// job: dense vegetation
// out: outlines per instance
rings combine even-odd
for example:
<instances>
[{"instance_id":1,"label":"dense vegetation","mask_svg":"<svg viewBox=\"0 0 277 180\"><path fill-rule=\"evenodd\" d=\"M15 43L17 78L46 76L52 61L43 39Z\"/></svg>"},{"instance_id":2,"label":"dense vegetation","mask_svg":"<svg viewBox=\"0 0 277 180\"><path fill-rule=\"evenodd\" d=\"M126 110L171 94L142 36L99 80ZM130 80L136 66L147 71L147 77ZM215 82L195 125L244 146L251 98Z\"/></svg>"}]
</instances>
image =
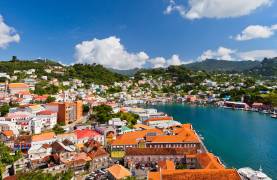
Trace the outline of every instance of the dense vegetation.
<instances>
[{"instance_id":1,"label":"dense vegetation","mask_svg":"<svg viewBox=\"0 0 277 180\"><path fill-rule=\"evenodd\" d=\"M54 175L50 173L45 173L39 170L35 171L31 171L26 173L20 173L16 175L17 179L20 180L34 180L32 179L41 180L71 180L73 176L73 171L71 170L67 170L66 172L58 173Z\"/></svg>"},{"instance_id":2,"label":"dense vegetation","mask_svg":"<svg viewBox=\"0 0 277 180\"><path fill-rule=\"evenodd\" d=\"M21 156L20 152L17 151L13 154L11 154L11 152L10 148L5 145L4 143L0 142L0 179L2 179L2 174L5 169L6 166L9 165L10 165L16 161L21 158Z\"/></svg>"},{"instance_id":3,"label":"dense vegetation","mask_svg":"<svg viewBox=\"0 0 277 180\"><path fill-rule=\"evenodd\" d=\"M209 59L199 62L192 63L185 65L188 68L192 70L202 70L210 72L214 71L229 72L240 72L254 68L260 65L260 62L258 61L232 61L222 60Z\"/></svg>"},{"instance_id":4,"label":"dense vegetation","mask_svg":"<svg viewBox=\"0 0 277 180\"><path fill-rule=\"evenodd\" d=\"M93 113L91 115L90 119L91 119L103 124L103 123L107 123L112 117L112 112L113 114L112 108L111 106L105 105L101 105L97 106L94 106L93 109Z\"/></svg>"},{"instance_id":5,"label":"dense vegetation","mask_svg":"<svg viewBox=\"0 0 277 180\"><path fill-rule=\"evenodd\" d=\"M65 131L62 127L61 128L59 124L56 124L52 130L56 133L54 134L63 134Z\"/></svg>"},{"instance_id":6,"label":"dense vegetation","mask_svg":"<svg viewBox=\"0 0 277 180\"><path fill-rule=\"evenodd\" d=\"M34 69L38 72L36 73L43 73L45 68L52 66L62 66L62 65L54 61L48 60L39 60L41 59L33 60L17 60L16 56L13 60L9 61L0 61L0 72L5 72L11 74L15 73L14 72L14 70L21 70L19 71L25 70Z\"/></svg>"},{"instance_id":7,"label":"dense vegetation","mask_svg":"<svg viewBox=\"0 0 277 180\"><path fill-rule=\"evenodd\" d=\"M253 68L249 70L249 74L250 73L258 75L267 76L271 76L275 78L276 80L277 76L277 56L276 58L268 59L267 58L262 61L259 66Z\"/></svg>"},{"instance_id":8,"label":"dense vegetation","mask_svg":"<svg viewBox=\"0 0 277 180\"><path fill-rule=\"evenodd\" d=\"M97 65L95 64L91 65L87 64L75 64L71 66L64 66L54 61L48 60L19 60L14 56L13 59L9 61L0 61L0 72L5 72L11 75L17 75L18 79L16 80L19 81L27 77L23 70L35 69L36 70L35 74L40 78L42 76L47 76L48 80L56 77L59 81L67 81L73 79L79 79L83 81L88 87L91 83L109 85L114 82L126 80L128 77L111 71L105 68L101 65ZM47 85L46 88L44 82L43 85L39 84L37 88L38 90L34 93L41 94L46 92L50 94L52 91L56 91L54 86ZM45 69L54 69L59 68L49 73L45 72ZM23 71L22 72L14 74L15 70ZM5 81L2 77L0 81Z\"/></svg>"},{"instance_id":9,"label":"dense vegetation","mask_svg":"<svg viewBox=\"0 0 277 180\"><path fill-rule=\"evenodd\" d=\"M106 123L113 118L119 118L122 120L126 120L127 122L127 126L131 128L136 124L139 117L137 114L126 112L121 112L115 113L113 112L111 107L107 105L99 105L93 107L93 112L91 115L90 119L91 119L100 123Z\"/></svg>"},{"instance_id":10,"label":"dense vegetation","mask_svg":"<svg viewBox=\"0 0 277 180\"><path fill-rule=\"evenodd\" d=\"M210 75L208 73L204 72L196 72L188 69L184 66L170 66L167 68L145 69L143 69L139 71L135 74L135 78L136 80L140 80L143 79L144 76L150 76L154 79L173 80L174 84L176 85L184 83L199 83L203 81L205 79L210 77Z\"/></svg>"},{"instance_id":11,"label":"dense vegetation","mask_svg":"<svg viewBox=\"0 0 277 180\"><path fill-rule=\"evenodd\" d=\"M80 79L86 84L84 85L88 85L92 83L99 84L109 85L113 83L118 81L122 81L127 79L127 77L110 71L102 66L103 65L92 65L84 64L86 65L80 64L76 64L67 68L69 69L65 75L65 77L71 78L75 78Z\"/></svg>"}]
</instances>

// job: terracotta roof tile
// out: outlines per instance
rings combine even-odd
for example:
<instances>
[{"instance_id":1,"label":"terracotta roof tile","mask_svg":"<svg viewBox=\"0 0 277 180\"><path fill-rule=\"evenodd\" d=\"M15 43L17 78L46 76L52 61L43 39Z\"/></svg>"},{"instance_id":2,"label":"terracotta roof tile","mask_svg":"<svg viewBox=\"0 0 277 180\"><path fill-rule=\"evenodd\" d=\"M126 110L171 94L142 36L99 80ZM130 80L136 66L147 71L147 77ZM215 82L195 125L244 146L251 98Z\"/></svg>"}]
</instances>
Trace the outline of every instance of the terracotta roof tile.
<instances>
[{"instance_id":1,"label":"terracotta roof tile","mask_svg":"<svg viewBox=\"0 0 277 180\"><path fill-rule=\"evenodd\" d=\"M198 151L197 150L196 148L128 148L124 151L126 152L126 156L135 156L152 155L181 155L190 154L194 154Z\"/></svg>"},{"instance_id":2,"label":"terracotta roof tile","mask_svg":"<svg viewBox=\"0 0 277 180\"><path fill-rule=\"evenodd\" d=\"M173 117L165 116L161 116L163 117L153 117L146 120L143 122L157 121L164 121L173 120Z\"/></svg>"},{"instance_id":3,"label":"terracotta roof tile","mask_svg":"<svg viewBox=\"0 0 277 180\"><path fill-rule=\"evenodd\" d=\"M232 169L211 169L207 170L197 169L187 169L185 170L162 170L162 175L158 172L149 172L148 175L148 179L151 180L160 180L162 176L162 180L240 180L240 177L236 170Z\"/></svg>"},{"instance_id":4,"label":"terracotta roof tile","mask_svg":"<svg viewBox=\"0 0 277 180\"><path fill-rule=\"evenodd\" d=\"M126 168L121 165L117 164L114 165L108 168L108 172L113 175L114 178L117 179L123 179L125 177L131 176L131 175L130 171L126 169Z\"/></svg>"},{"instance_id":5,"label":"terracotta roof tile","mask_svg":"<svg viewBox=\"0 0 277 180\"><path fill-rule=\"evenodd\" d=\"M2 132L5 136L10 137L14 135L12 130L5 130Z\"/></svg>"},{"instance_id":6,"label":"terracotta roof tile","mask_svg":"<svg viewBox=\"0 0 277 180\"><path fill-rule=\"evenodd\" d=\"M129 132L121 135L116 137L118 138L112 142L111 145L133 145L138 143L139 139L141 139L145 137L147 133L162 133L162 131L158 129L155 128L146 130L139 131Z\"/></svg>"},{"instance_id":7,"label":"terracotta roof tile","mask_svg":"<svg viewBox=\"0 0 277 180\"><path fill-rule=\"evenodd\" d=\"M197 154L196 157L198 162L202 169L224 169L224 167L220 162L218 158L211 153L200 153L202 154Z\"/></svg>"},{"instance_id":8,"label":"terracotta roof tile","mask_svg":"<svg viewBox=\"0 0 277 180\"><path fill-rule=\"evenodd\" d=\"M42 133L37 135L33 135L32 137L32 141L40 141L52 139L54 138L55 134L54 132L44 132L46 133Z\"/></svg>"},{"instance_id":9,"label":"terracotta roof tile","mask_svg":"<svg viewBox=\"0 0 277 180\"><path fill-rule=\"evenodd\" d=\"M11 83L7 86L10 88L29 88L29 86L27 84L23 83Z\"/></svg>"}]
</instances>

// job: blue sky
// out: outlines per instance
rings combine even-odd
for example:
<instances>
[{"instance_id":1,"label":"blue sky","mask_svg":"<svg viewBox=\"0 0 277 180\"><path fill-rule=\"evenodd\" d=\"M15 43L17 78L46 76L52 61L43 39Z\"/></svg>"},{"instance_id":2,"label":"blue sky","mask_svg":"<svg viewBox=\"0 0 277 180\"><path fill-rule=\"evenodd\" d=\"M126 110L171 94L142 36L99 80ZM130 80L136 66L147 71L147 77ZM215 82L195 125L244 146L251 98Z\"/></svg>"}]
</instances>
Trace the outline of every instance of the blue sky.
<instances>
[{"instance_id":1,"label":"blue sky","mask_svg":"<svg viewBox=\"0 0 277 180\"><path fill-rule=\"evenodd\" d=\"M12 55L16 55L20 58L27 59L42 57L53 59L68 64L76 62L83 63L90 63L94 62L119 69L127 69L137 67L164 67L168 65L184 63L212 58L231 60L252 59L260 59L264 56L277 56L277 32L277 3L273 0L245 0L245 4L239 0L191 0L190 2L179 0L174 1L166 0L86 0L79 1L67 0L49 0L45 1L33 0L26 1L14 0L1 0L0 5L0 13L2 17L0 23L0 60L8 60Z\"/></svg>"}]
</instances>

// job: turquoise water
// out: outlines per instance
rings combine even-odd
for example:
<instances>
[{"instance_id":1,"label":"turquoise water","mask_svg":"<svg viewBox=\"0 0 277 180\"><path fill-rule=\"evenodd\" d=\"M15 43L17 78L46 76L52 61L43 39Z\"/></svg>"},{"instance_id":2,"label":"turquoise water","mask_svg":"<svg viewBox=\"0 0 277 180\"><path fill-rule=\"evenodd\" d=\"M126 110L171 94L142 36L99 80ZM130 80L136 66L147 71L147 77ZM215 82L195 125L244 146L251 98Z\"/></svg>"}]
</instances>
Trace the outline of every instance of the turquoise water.
<instances>
[{"instance_id":1,"label":"turquoise water","mask_svg":"<svg viewBox=\"0 0 277 180\"><path fill-rule=\"evenodd\" d=\"M209 151L220 157L223 163L228 167L232 167L239 168L248 166L257 170L261 166L264 172L272 178L277 180L277 120L266 115L254 112L247 112L243 111L210 107L200 107L181 104L166 104L164 105L159 105L151 106L159 110L166 113L182 123L191 123L196 131L202 136L204 137L204 143Z\"/></svg>"}]
</instances>

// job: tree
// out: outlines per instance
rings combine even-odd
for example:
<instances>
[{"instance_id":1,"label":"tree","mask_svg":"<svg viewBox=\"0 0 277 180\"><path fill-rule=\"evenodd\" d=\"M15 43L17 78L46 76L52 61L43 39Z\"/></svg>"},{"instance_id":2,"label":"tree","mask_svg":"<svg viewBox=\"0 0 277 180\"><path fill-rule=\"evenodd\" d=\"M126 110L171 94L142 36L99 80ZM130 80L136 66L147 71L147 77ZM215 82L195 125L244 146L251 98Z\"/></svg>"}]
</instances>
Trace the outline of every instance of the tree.
<instances>
[{"instance_id":1,"label":"tree","mask_svg":"<svg viewBox=\"0 0 277 180\"><path fill-rule=\"evenodd\" d=\"M65 132L65 130L57 124L56 124L54 128L53 127L53 131L57 134L61 134Z\"/></svg>"},{"instance_id":2,"label":"tree","mask_svg":"<svg viewBox=\"0 0 277 180\"><path fill-rule=\"evenodd\" d=\"M107 105L101 105L97 106L94 106L93 108L93 112L92 116L97 122L104 123L108 122L112 117L112 107L111 107Z\"/></svg>"},{"instance_id":3,"label":"tree","mask_svg":"<svg viewBox=\"0 0 277 180\"><path fill-rule=\"evenodd\" d=\"M73 176L74 175L72 170L70 169L65 172L59 173L53 175L50 173L45 173L41 170L30 171L25 173L23 173L21 172L16 175L17 179L22 180L40 179L43 180L71 180Z\"/></svg>"},{"instance_id":4,"label":"tree","mask_svg":"<svg viewBox=\"0 0 277 180\"><path fill-rule=\"evenodd\" d=\"M2 174L4 170L7 165L10 165L16 161L21 158L21 156L20 152L16 151L14 155L11 155L11 151L10 151L9 147L7 147L4 143L0 142L0 175L1 175L0 179L2 179Z\"/></svg>"},{"instance_id":5,"label":"tree","mask_svg":"<svg viewBox=\"0 0 277 180\"><path fill-rule=\"evenodd\" d=\"M46 100L46 103L54 102L56 99L56 98L52 96L48 96Z\"/></svg>"},{"instance_id":6,"label":"tree","mask_svg":"<svg viewBox=\"0 0 277 180\"><path fill-rule=\"evenodd\" d=\"M87 104L83 104L83 113L88 113L90 109L89 105Z\"/></svg>"},{"instance_id":7,"label":"tree","mask_svg":"<svg viewBox=\"0 0 277 180\"><path fill-rule=\"evenodd\" d=\"M5 116L9 111L10 107L9 104L5 103L0 107L0 110L1 116Z\"/></svg>"},{"instance_id":8,"label":"tree","mask_svg":"<svg viewBox=\"0 0 277 180\"><path fill-rule=\"evenodd\" d=\"M127 126L131 128L136 124L138 119L139 119L139 115L133 113L127 112L120 112L116 114L115 113L114 117L117 117L121 119L122 120L126 120L127 122Z\"/></svg>"}]
</instances>

